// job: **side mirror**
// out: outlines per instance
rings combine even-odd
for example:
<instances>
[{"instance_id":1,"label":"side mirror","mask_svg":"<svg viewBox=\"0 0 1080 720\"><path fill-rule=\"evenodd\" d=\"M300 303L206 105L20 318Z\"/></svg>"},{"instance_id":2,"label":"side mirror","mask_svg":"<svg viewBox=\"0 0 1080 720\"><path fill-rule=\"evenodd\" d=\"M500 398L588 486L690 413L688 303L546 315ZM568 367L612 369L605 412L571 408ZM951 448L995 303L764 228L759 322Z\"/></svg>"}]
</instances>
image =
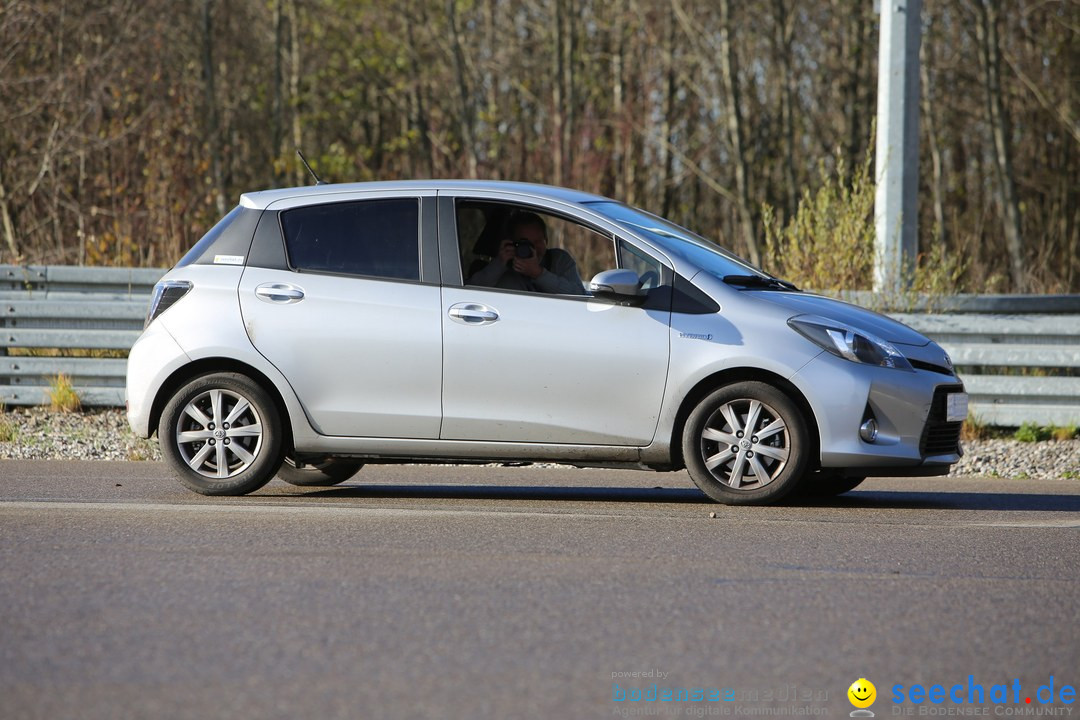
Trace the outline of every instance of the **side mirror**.
<instances>
[{"instance_id":1,"label":"side mirror","mask_svg":"<svg viewBox=\"0 0 1080 720\"><path fill-rule=\"evenodd\" d=\"M595 296L623 300L644 298L647 293L641 289L641 281L636 272L630 269L614 269L600 272L593 277L589 284L589 292Z\"/></svg>"}]
</instances>

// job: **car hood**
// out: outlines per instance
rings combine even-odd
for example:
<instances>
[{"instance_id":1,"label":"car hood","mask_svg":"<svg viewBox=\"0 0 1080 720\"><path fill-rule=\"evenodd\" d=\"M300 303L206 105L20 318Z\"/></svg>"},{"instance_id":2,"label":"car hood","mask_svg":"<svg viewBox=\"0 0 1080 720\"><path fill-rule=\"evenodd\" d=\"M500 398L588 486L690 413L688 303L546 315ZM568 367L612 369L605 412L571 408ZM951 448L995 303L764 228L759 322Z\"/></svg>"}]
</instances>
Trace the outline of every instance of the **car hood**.
<instances>
[{"instance_id":1,"label":"car hood","mask_svg":"<svg viewBox=\"0 0 1080 720\"><path fill-rule=\"evenodd\" d=\"M849 303L822 296L799 292L783 292L755 290L743 291L753 293L762 300L781 306L795 314L809 314L837 320L871 333L889 342L920 347L929 344L930 339L906 325L886 316Z\"/></svg>"}]
</instances>

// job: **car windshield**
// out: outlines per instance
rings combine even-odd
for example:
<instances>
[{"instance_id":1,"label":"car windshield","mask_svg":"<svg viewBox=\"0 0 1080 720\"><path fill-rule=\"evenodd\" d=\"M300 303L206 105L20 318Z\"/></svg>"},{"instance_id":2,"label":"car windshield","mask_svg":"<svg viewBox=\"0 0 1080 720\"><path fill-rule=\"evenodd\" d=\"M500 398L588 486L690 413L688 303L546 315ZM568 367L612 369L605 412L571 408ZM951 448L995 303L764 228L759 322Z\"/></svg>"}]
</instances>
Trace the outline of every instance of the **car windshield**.
<instances>
[{"instance_id":1,"label":"car windshield","mask_svg":"<svg viewBox=\"0 0 1080 720\"><path fill-rule=\"evenodd\" d=\"M726 277L751 275L766 278L770 276L732 253L688 230L652 214L615 201L599 201L585 203L591 209L645 237L666 251L687 261L721 280Z\"/></svg>"}]
</instances>

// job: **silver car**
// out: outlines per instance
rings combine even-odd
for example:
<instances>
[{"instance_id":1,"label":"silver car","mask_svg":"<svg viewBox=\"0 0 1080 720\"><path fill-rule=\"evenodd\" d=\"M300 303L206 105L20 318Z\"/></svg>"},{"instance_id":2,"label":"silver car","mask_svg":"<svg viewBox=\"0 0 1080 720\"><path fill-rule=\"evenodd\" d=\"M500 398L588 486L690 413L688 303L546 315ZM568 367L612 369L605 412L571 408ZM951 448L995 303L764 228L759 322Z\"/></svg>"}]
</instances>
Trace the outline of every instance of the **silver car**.
<instances>
[{"instance_id":1,"label":"silver car","mask_svg":"<svg viewBox=\"0 0 1080 720\"><path fill-rule=\"evenodd\" d=\"M850 304L800 291L686 229L617 201L569 189L506 182L416 181L311 186L249 193L157 283L143 334L130 352L127 377L128 421L139 436L158 435L165 457L186 487L209 496L251 493L277 476L295 485L332 485L352 477L365 463L540 461L672 471L685 467L705 496L727 504L766 504L796 492L831 496L851 489L868 476L944 475L960 458L959 436L968 398L943 348L899 322Z\"/></svg>"}]
</instances>

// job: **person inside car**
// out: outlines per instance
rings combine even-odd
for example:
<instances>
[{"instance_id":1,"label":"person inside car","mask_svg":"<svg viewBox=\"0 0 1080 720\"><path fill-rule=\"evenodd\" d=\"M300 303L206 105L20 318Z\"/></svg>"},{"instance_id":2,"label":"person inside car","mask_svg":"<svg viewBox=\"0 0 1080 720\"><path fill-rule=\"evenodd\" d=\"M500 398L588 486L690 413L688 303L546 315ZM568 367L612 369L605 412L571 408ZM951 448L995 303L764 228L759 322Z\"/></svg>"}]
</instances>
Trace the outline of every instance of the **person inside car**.
<instances>
[{"instance_id":1,"label":"person inside car","mask_svg":"<svg viewBox=\"0 0 1080 720\"><path fill-rule=\"evenodd\" d=\"M512 214L507 223L507 231L493 259L469 278L468 284L505 289L534 291L552 294L584 295L585 293L576 263L570 253L558 248L547 248L547 226L540 216L531 212L519 211Z\"/></svg>"}]
</instances>

